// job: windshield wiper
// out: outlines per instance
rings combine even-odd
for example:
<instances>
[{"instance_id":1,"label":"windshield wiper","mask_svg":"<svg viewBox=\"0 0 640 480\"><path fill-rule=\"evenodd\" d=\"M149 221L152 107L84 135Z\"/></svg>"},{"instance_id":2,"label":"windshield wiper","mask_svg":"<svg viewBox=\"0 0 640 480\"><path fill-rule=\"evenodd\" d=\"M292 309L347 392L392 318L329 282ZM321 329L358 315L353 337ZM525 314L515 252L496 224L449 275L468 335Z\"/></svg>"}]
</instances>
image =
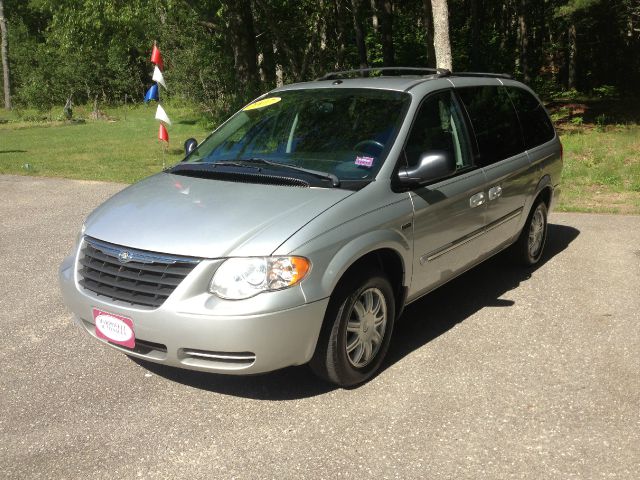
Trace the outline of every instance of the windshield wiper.
<instances>
[{"instance_id":1,"label":"windshield wiper","mask_svg":"<svg viewBox=\"0 0 640 480\"><path fill-rule=\"evenodd\" d=\"M287 169L294 170L309 174L317 177L326 179L331 181L333 187L338 187L340 184L340 179L334 174L305 168L272 161L266 159L255 157L250 158L241 160L242 161L253 162L276 167L282 167Z\"/></svg>"},{"instance_id":2,"label":"windshield wiper","mask_svg":"<svg viewBox=\"0 0 640 480\"><path fill-rule=\"evenodd\" d=\"M204 171L209 171L217 166L229 166L252 169L260 171L261 167L254 164L265 165L275 167L282 167L286 169L299 171L311 175L331 181L332 187L336 187L340 186L340 179L334 174L285 164L268 160L261 158L250 158L248 159L242 159L234 161L218 161L210 163L196 164ZM185 167L188 165L179 165L172 167L172 170L178 167ZM188 170L194 170L193 166L190 163Z\"/></svg>"},{"instance_id":3,"label":"windshield wiper","mask_svg":"<svg viewBox=\"0 0 640 480\"><path fill-rule=\"evenodd\" d=\"M233 166L237 167L248 168L259 169L259 167L249 165L245 163L241 163L241 161L217 161L210 164L212 167L219 166Z\"/></svg>"},{"instance_id":4,"label":"windshield wiper","mask_svg":"<svg viewBox=\"0 0 640 480\"><path fill-rule=\"evenodd\" d=\"M171 170L175 169L180 170L185 169L192 170L196 170L209 171L214 168L218 166L231 166L243 168L248 168L256 170L260 170L260 167L251 165L246 163L241 163L241 161L218 161L215 162L179 163L173 166L168 168L167 170L171 169Z\"/></svg>"}]
</instances>

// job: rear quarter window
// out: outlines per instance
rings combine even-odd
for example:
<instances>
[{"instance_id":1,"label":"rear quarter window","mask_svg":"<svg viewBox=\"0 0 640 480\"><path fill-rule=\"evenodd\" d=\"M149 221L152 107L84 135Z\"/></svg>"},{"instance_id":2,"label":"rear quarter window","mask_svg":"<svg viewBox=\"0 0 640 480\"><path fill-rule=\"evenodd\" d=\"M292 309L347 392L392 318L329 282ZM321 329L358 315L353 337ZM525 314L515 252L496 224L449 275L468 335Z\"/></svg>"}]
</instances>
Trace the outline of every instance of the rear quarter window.
<instances>
[{"instance_id":1,"label":"rear quarter window","mask_svg":"<svg viewBox=\"0 0 640 480\"><path fill-rule=\"evenodd\" d=\"M530 149L545 143L553 139L555 135L554 128L544 108L538 100L529 92L520 88L513 87L509 87L508 90L509 95L516 109L522 128L526 148Z\"/></svg>"},{"instance_id":2,"label":"rear quarter window","mask_svg":"<svg viewBox=\"0 0 640 480\"><path fill-rule=\"evenodd\" d=\"M468 87L457 89L458 93L464 104L470 118L477 141L479 152L479 165L485 166L521 153L525 150L517 114L513 105L504 87L492 86L484 86L480 87Z\"/></svg>"}]
</instances>

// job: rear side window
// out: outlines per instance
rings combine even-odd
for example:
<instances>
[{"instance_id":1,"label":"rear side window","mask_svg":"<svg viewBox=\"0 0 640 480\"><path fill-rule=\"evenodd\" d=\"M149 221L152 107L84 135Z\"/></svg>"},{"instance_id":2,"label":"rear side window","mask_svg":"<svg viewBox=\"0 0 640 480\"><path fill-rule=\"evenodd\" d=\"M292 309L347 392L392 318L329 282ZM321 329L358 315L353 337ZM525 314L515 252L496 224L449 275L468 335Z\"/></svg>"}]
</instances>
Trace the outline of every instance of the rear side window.
<instances>
[{"instance_id":1,"label":"rear side window","mask_svg":"<svg viewBox=\"0 0 640 480\"><path fill-rule=\"evenodd\" d=\"M508 92L515 107L523 130L523 134L526 148L530 149L547 142L554 138L555 133L553 126L544 108L536 98L529 92L519 88L509 87Z\"/></svg>"},{"instance_id":2,"label":"rear side window","mask_svg":"<svg viewBox=\"0 0 640 480\"><path fill-rule=\"evenodd\" d=\"M492 86L461 88L457 90L468 112L477 139L479 151L479 165L485 166L518 154L525 150L517 115L512 103L504 87Z\"/></svg>"}]
</instances>

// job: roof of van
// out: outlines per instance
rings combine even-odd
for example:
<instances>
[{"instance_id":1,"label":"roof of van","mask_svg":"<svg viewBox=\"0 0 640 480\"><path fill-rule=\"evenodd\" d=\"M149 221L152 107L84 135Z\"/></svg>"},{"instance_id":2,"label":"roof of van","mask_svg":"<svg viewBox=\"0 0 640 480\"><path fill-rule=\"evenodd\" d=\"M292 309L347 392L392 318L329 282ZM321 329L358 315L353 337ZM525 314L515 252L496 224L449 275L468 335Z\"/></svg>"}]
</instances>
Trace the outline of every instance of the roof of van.
<instances>
[{"instance_id":1,"label":"roof of van","mask_svg":"<svg viewBox=\"0 0 640 480\"><path fill-rule=\"evenodd\" d=\"M335 87L346 88L364 88L400 91L406 91L417 85L427 81L445 78L457 79L461 77L478 79L478 84L486 83L487 79L511 79L510 75L491 73L461 72L452 72L442 69L429 69L406 67L372 68L329 73L320 78L313 81L290 84L275 89L274 91L279 91ZM379 74L375 76L353 76L365 74ZM390 75L391 71L400 75Z\"/></svg>"},{"instance_id":2,"label":"roof of van","mask_svg":"<svg viewBox=\"0 0 640 480\"><path fill-rule=\"evenodd\" d=\"M407 76L397 77L385 76L381 77L347 78L332 80L318 80L291 84L275 89L279 91L305 89L326 88L338 86L345 88L362 88L381 89L399 91L405 91L417 84L424 81L429 77L417 76Z\"/></svg>"}]
</instances>

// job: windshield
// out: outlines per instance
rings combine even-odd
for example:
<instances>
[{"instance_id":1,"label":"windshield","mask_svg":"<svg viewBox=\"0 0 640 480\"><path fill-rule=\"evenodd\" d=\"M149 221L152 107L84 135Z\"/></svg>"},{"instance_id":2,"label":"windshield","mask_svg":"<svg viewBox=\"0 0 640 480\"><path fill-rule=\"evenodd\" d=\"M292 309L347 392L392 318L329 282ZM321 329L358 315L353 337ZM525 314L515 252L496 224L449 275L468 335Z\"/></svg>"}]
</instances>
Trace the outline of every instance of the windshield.
<instances>
[{"instance_id":1,"label":"windshield","mask_svg":"<svg viewBox=\"0 0 640 480\"><path fill-rule=\"evenodd\" d=\"M186 159L182 165L203 163L220 165L230 162L252 165L268 165L270 169L285 169L288 176L294 176L305 170L318 174L326 174L341 181L350 180L372 180L380 168L397 133L410 98L408 94L400 92L358 89L316 89L278 92L252 103L240 111L196 148Z\"/></svg>"}]
</instances>

